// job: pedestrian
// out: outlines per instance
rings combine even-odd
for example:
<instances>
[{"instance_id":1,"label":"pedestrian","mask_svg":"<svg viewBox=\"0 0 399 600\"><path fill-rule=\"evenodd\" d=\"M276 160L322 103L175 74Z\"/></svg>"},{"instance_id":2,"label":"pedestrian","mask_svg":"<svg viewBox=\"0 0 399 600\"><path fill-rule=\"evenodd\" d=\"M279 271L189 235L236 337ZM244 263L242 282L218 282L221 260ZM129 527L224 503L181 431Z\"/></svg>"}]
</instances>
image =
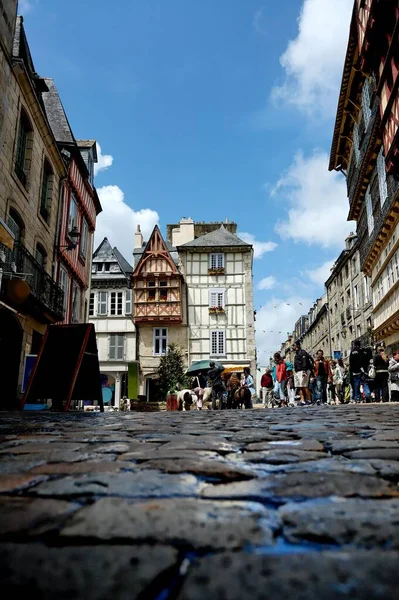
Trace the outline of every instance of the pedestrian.
<instances>
[{"instance_id":1,"label":"pedestrian","mask_svg":"<svg viewBox=\"0 0 399 600\"><path fill-rule=\"evenodd\" d=\"M373 364L375 368L374 390L375 394L375 402L389 402L389 391L388 384L389 372L388 374L389 361L383 347L379 346L373 360Z\"/></svg>"},{"instance_id":2,"label":"pedestrian","mask_svg":"<svg viewBox=\"0 0 399 600\"><path fill-rule=\"evenodd\" d=\"M236 408L235 397L236 392L240 387L240 380L236 372L233 372L230 377L227 383L227 390L228 394L227 409Z\"/></svg>"},{"instance_id":3,"label":"pedestrian","mask_svg":"<svg viewBox=\"0 0 399 600\"><path fill-rule=\"evenodd\" d=\"M389 362L389 366L388 368L391 385L391 402L399 402L399 349L394 351L394 352Z\"/></svg>"},{"instance_id":4,"label":"pedestrian","mask_svg":"<svg viewBox=\"0 0 399 600\"><path fill-rule=\"evenodd\" d=\"M365 354L362 350L360 340L355 340L349 357L349 366L351 378L352 386L352 398L351 402L356 403L361 402L360 386L362 382L363 376L365 372Z\"/></svg>"},{"instance_id":5,"label":"pedestrian","mask_svg":"<svg viewBox=\"0 0 399 600\"><path fill-rule=\"evenodd\" d=\"M329 363L331 374L331 379L328 383L328 404L339 404L340 402L338 398L338 392L337 387L339 383L339 378L341 374L339 370L336 374L337 364L335 360L330 360Z\"/></svg>"},{"instance_id":6,"label":"pedestrian","mask_svg":"<svg viewBox=\"0 0 399 600\"><path fill-rule=\"evenodd\" d=\"M294 384L295 390L300 396L300 401L301 405L310 404L311 402L311 395L309 387L310 375L313 368L314 362L310 355L304 350L301 347L300 341L298 339L293 346L293 351L295 352L294 365Z\"/></svg>"},{"instance_id":7,"label":"pedestrian","mask_svg":"<svg viewBox=\"0 0 399 600\"><path fill-rule=\"evenodd\" d=\"M332 378L329 362L325 359L323 350L319 349L317 352L314 366L315 384L315 393L314 391L315 400L317 404L323 403L324 405L327 401L327 384Z\"/></svg>"},{"instance_id":8,"label":"pedestrian","mask_svg":"<svg viewBox=\"0 0 399 600\"><path fill-rule=\"evenodd\" d=\"M266 368L264 373L261 378L262 399L264 408L273 408L275 403L274 404L273 389L273 380L270 369Z\"/></svg>"},{"instance_id":9,"label":"pedestrian","mask_svg":"<svg viewBox=\"0 0 399 600\"><path fill-rule=\"evenodd\" d=\"M275 366L273 370L274 374L274 394L275 398L279 400L281 406L287 405L285 393L288 376L287 373L287 367L286 363L279 352L276 352L274 355Z\"/></svg>"},{"instance_id":10,"label":"pedestrian","mask_svg":"<svg viewBox=\"0 0 399 600\"><path fill-rule=\"evenodd\" d=\"M221 375L223 368L216 367L214 361L209 362L210 368L207 375L208 379L208 385L212 390L212 408L214 411L217 407L217 400L219 404L218 407L220 411L223 406L223 395L225 388Z\"/></svg>"},{"instance_id":11,"label":"pedestrian","mask_svg":"<svg viewBox=\"0 0 399 600\"><path fill-rule=\"evenodd\" d=\"M244 388L244 404L246 410L252 408L252 400L255 395L255 391L254 382L253 378L248 367L244 367L244 379L242 383L242 387Z\"/></svg>"},{"instance_id":12,"label":"pedestrian","mask_svg":"<svg viewBox=\"0 0 399 600\"><path fill-rule=\"evenodd\" d=\"M335 400L337 404L341 404L343 401L344 379L344 368L340 366L340 364L334 360L331 362L332 380L335 390Z\"/></svg>"}]
</instances>

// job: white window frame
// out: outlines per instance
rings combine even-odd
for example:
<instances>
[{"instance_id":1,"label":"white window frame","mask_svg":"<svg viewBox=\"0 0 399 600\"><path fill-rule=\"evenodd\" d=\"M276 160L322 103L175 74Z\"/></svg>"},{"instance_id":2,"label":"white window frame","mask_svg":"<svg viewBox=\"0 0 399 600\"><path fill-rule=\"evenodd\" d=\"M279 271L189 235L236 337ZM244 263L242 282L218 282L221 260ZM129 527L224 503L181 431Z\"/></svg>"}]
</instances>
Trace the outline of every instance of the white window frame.
<instances>
[{"instance_id":1,"label":"white window frame","mask_svg":"<svg viewBox=\"0 0 399 600\"><path fill-rule=\"evenodd\" d=\"M224 288L213 288L209 290L209 307L212 308L216 307L225 309L225 305L226 291Z\"/></svg>"},{"instance_id":2,"label":"white window frame","mask_svg":"<svg viewBox=\"0 0 399 600\"><path fill-rule=\"evenodd\" d=\"M162 327L153 327L153 356L163 356L166 354L168 346L168 328ZM159 343L159 349L157 353L156 349L156 341L160 342Z\"/></svg>"},{"instance_id":3,"label":"white window frame","mask_svg":"<svg viewBox=\"0 0 399 600\"><path fill-rule=\"evenodd\" d=\"M377 169L379 186L380 200L381 206L383 206L388 196L386 171L385 166L385 160L383 154L383 147L381 147L380 151L377 157Z\"/></svg>"},{"instance_id":4,"label":"white window frame","mask_svg":"<svg viewBox=\"0 0 399 600\"><path fill-rule=\"evenodd\" d=\"M362 107L365 126L365 130L367 130L369 122L371 117L370 98L369 81L365 79L362 90Z\"/></svg>"},{"instance_id":5,"label":"white window frame","mask_svg":"<svg viewBox=\"0 0 399 600\"><path fill-rule=\"evenodd\" d=\"M211 269L224 268L225 266L225 258L224 253L210 253L209 262L209 268Z\"/></svg>"},{"instance_id":6,"label":"white window frame","mask_svg":"<svg viewBox=\"0 0 399 600\"><path fill-rule=\"evenodd\" d=\"M126 289L125 300L125 314L127 315L131 315L132 313L132 291L133 290L129 289L127 291Z\"/></svg>"},{"instance_id":7,"label":"white window frame","mask_svg":"<svg viewBox=\"0 0 399 600\"><path fill-rule=\"evenodd\" d=\"M82 291L80 287L77 282L73 282L72 304L71 317L71 321L74 323L79 323L81 314L82 302Z\"/></svg>"},{"instance_id":8,"label":"white window frame","mask_svg":"<svg viewBox=\"0 0 399 600\"><path fill-rule=\"evenodd\" d=\"M124 298L123 297L123 291L110 291L110 307L109 312L110 316L123 316L124 312L123 311ZM114 300L114 307L112 306L113 304L113 298Z\"/></svg>"},{"instance_id":9,"label":"white window frame","mask_svg":"<svg viewBox=\"0 0 399 600\"><path fill-rule=\"evenodd\" d=\"M356 166L359 162L360 156L359 144L359 140L358 125L356 122L353 127L353 151L355 155Z\"/></svg>"},{"instance_id":10,"label":"white window frame","mask_svg":"<svg viewBox=\"0 0 399 600\"><path fill-rule=\"evenodd\" d=\"M217 330L210 330L210 357L222 357L226 356L226 331L219 329Z\"/></svg>"},{"instance_id":11,"label":"white window frame","mask_svg":"<svg viewBox=\"0 0 399 600\"><path fill-rule=\"evenodd\" d=\"M94 317L95 315L95 310L96 294L93 292L91 292L89 298L89 317Z\"/></svg>"},{"instance_id":12,"label":"white window frame","mask_svg":"<svg viewBox=\"0 0 399 600\"><path fill-rule=\"evenodd\" d=\"M69 283L70 279L67 271L64 267L60 265L59 274L59 287L64 291L63 306L64 310L66 310L67 305L67 301L69 289Z\"/></svg>"},{"instance_id":13,"label":"white window frame","mask_svg":"<svg viewBox=\"0 0 399 600\"><path fill-rule=\"evenodd\" d=\"M70 199L68 218L68 225L67 236L76 225L77 228L78 209L78 205L73 194L71 192ZM74 207L74 208L73 212L71 209Z\"/></svg>"},{"instance_id":14,"label":"white window frame","mask_svg":"<svg viewBox=\"0 0 399 600\"><path fill-rule=\"evenodd\" d=\"M89 231L88 224L85 218L83 218L82 221L81 233L80 242L80 254L83 259L86 259L87 254L88 238Z\"/></svg>"},{"instance_id":15,"label":"white window frame","mask_svg":"<svg viewBox=\"0 0 399 600\"><path fill-rule=\"evenodd\" d=\"M372 233L374 229L374 218L372 210L372 201L370 192L370 188L368 186L365 196L366 211L369 236L371 236Z\"/></svg>"},{"instance_id":16,"label":"white window frame","mask_svg":"<svg viewBox=\"0 0 399 600\"><path fill-rule=\"evenodd\" d=\"M121 333L114 333L109 335L109 359L112 360L119 361L124 360L125 356L125 334Z\"/></svg>"},{"instance_id":17,"label":"white window frame","mask_svg":"<svg viewBox=\"0 0 399 600\"><path fill-rule=\"evenodd\" d=\"M366 276L363 277L364 293L364 297L365 303L366 305L369 301L370 300L369 285L368 277Z\"/></svg>"},{"instance_id":18,"label":"white window frame","mask_svg":"<svg viewBox=\"0 0 399 600\"><path fill-rule=\"evenodd\" d=\"M97 294L97 316L108 316L108 291L99 291ZM105 305L105 309L104 311L104 307Z\"/></svg>"},{"instance_id":19,"label":"white window frame","mask_svg":"<svg viewBox=\"0 0 399 600\"><path fill-rule=\"evenodd\" d=\"M353 289L354 297L354 304L355 308L359 308L359 296L358 285L355 285Z\"/></svg>"}]
</instances>

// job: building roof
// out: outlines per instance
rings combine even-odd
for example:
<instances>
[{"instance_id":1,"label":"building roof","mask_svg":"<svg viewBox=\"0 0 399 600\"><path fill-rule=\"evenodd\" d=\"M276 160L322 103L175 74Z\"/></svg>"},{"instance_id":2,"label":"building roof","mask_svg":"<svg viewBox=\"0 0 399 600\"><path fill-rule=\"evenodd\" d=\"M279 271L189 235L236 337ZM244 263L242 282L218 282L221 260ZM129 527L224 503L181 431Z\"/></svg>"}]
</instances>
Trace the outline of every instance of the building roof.
<instances>
[{"instance_id":1,"label":"building roof","mask_svg":"<svg viewBox=\"0 0 399 600\"><path fill-rule=\"evenodd\" d=\"M122 274L128 278L133 272L133 268L116 247L112 248L112 247L107 237L105 237L93 254L93 264L103 262L117 263L121 270ZM106 272L101 275L102 278L115 278L115 276L122 275L119 273Z\"/></svg>"},{"instance_id":2,"label":"building roof","mask_svg":"<svg viewBox=\"0 0 399 600\"><path fill-rule=\"evenodd\" d=\"M171 245L169 241L164 240L165 245L171 256L173 261L177 267L179 264L179 259L177 249ZM134 248L133 253L135 265L138 263L147 245L148 241L144 241L142 247L140 248Z\"/></svg>"},{"instance_id":3,"label":"building roof","mask_svg":"<svg viewBox=\"0 0 399 600\"><path fill-rule=\"evenodd\" d=\"M94 162L97 162L98 158L97 153L97 144L96 140L76 140L79 148L92 149L93 153L93 158Z\"/></svg>"},{"instance_id":4,"label":"building roof","mask_svg":"<svg viewBox=\"0 0 399 600\"><path fill-rule=\"evenodd\" d=\"M61 143L77 144L63 106L58 92L53 79L45 78L45 81L47 85L48 91L42 93L42 97L44 104L48 120L56 140Z\"/></svg>"},{"instance_id":5,"label":"building roof","mask_svg":"<svg viewBox=\"0 0 399 600\"><path fill-rule=\"evenodd\" d=\"M242 240L236 235L230 232L222 225L220 228L197 238L180 246L179 249L197 248L208 247L208 248L215 247L245 247L250 248L253 246Z\"/></svg>"}]
</instances>

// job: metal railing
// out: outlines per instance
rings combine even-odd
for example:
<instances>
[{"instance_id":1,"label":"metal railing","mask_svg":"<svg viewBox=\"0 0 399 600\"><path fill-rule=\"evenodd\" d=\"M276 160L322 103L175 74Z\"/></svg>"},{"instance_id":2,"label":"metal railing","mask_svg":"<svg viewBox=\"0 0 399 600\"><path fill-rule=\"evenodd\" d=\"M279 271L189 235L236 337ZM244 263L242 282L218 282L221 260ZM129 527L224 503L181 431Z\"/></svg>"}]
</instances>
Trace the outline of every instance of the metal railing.
<instances>
[{"instance_id":1,"label":"metal railing","mask_svg":"<svg viewBox=\"0 0 399 600\"><path fill-rule=\"evenodd\" d=\"M5 293L5 282L16 277L20 277L26 280L30 287L31 295L41 307L45 308L52 313L57 320L62 320L64 316L64 292L20 241L15 241L13 251L0 244L0 249L3 250L5 257L5 262L1 264L3 271L3 278L2 293Z\"/></svg>"}]
</instances>

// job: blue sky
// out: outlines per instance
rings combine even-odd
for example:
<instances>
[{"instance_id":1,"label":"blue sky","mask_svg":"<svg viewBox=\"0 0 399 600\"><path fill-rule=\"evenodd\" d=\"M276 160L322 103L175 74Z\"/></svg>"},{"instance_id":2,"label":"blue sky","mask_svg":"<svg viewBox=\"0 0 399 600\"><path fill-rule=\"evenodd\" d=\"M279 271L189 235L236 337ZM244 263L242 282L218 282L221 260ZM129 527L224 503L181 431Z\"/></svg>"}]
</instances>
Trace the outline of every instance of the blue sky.
<instances>
[{"instance_id":1,"label":"blue sky","mask_svg":"<svg viewBox=\"0 0 399 600\"><path fill-rule=\"evenodd\" d=\"M338 255L351 225L346 223L347 203L343 176L328 172L328 156L353 0L287 0L278 3L267 0L121 0L19 0L37 72L55 79L76 138L95 138L101 146L101 160L95 182L105 211L98 220L97 242L105 235L130 259L135 224L139 222L147 233L158 220L162 228L186 215L198 220L236 220L243 238L254 241L256 256L254 263L255 305L258 310L258 342L261 362L278 347L301 313L322 293L322 285L334 258Z\"/></svg>"}]
</instances>

